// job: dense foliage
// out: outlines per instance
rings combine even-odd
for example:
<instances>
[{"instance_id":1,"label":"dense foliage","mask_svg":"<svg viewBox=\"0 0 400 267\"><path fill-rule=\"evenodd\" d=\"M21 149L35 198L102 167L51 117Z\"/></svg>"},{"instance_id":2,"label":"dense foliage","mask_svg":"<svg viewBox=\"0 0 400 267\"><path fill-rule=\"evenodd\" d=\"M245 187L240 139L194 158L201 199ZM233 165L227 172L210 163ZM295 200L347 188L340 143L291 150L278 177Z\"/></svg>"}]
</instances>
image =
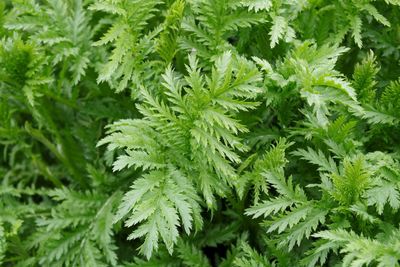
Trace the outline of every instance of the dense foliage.
<instances>
[{"instance_id":1,"label":"dense foliage","mask_svg":"<svg viewBox=\"0 0 400 267\"><path fill-rule=\"evenodd\" d=\"M400 265L400 0L98 0L2 0L0 7L0 266L7 266L288 266L369 266L390 267Z\"/></svg>"}]
</instances>

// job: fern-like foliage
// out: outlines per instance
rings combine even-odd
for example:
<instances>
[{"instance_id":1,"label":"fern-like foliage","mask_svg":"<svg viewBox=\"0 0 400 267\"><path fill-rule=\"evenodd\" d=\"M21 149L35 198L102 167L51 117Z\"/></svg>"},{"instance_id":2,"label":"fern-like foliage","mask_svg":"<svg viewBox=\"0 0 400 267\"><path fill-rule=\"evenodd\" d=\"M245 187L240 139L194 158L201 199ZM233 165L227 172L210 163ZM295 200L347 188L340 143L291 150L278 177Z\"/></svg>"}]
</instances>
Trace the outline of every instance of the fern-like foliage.
<instances>
[{"instance_id":1,"label":"fern-like foliage","mask_svg":"<svg viewBox=\"0 0 400 267\"><path fill-rule=\"evenodd\" d=\"M14 8L7 21L6 28L12 30L25 32L29 34L31 40L37 43L46 45L51 55L51 62L53 66L60 66L60 71L62 76L71 77L71 84L76 85L86 73L90 61L95 61L96 53L91 49L92 39L94 32L89 24L92 17L86 11L85 3L81 0L69 0L65 1L55 0L47 0L42 6L33 1L22 1L14 3ZM72 92L67 93L72 94Z\"/></svg>"},{"instance_id":2,"label":"fern-like foliage","mask_svg":"<svg viewBox=\"0 0 400 267\"><path fill-rule=\"evenodd\" d=\"M1 89L4 95L10 94L11 93L17 97L20 101L25 102L32 106L35 104L35 98L41 96L42 87L46 87L53 80L50 76L49 71L44 62L45 58L36 45L31 42L24 42L19 35L15 35L11 38L3 39L0 44L1 65L0 78L4 83Z\"/></svg>"},{"instance_id":3,"label":"fern-like foliage","mask_svg":"<svg viewBox=\"0 0 400 267\"><path fill-rule=\"evenodd\" d=\"M310 1L299 1L308 4L304 12L298 15L297 19L293 22L305 36L314 38L317 40L329 40L338 44L347 37L352 40L357 47L362 48L364 36L369 34L368 26L370 21L374 21L383 28L392 26L385 13L385 8L398 8L395 6L400 4L396 1L389 2L387 1L365 1L361 2L355 1L348 1L344 2L340 1L320 1L316 2ZM307 24L311 26L307 29L303 28ZM308 21L307 18L312 18L312 22Z\"/></svg>"},{"instance_id":4,"label":"fern-like foliage","mask_svg":"<svg viewBox=\"0 0 400 267\"><path fill-rule=\"evenodd\" d=\"M398 115L400 111L399 98L400 100L400 82L398 81L392 81L384 90L381 96L380 101L381 108L385 110L390 114L397 117L398 119Z\"/></svg>"},{"instance_id":5,"label":"fern-like foliage","mask_svg":"<svg viewBox=\"0 0 400 267\"><path fill-rule=\"evenodd\" d=\"M358 201L360 197L364 192L370 185L368 170L365 170L362 158L356 158L353 163L345 160L343 163L343 174L339 175L335 174L332 176L332 180L335 190L333 193L333 197L344 206L353 204Z\"/></svg>"},{"instance_id":6,"label":"fern-like foliage","mask_svg":"<svg viewBox=\"0 0 400 267\"><path fill-rule=\"evenodd\" d=\"M141 224L131 235L130 238L146 237L140 251L148 258L157 247L160 236L170 253L179 236L178 227L182 226L186 233L190 233L194 225L195 229L200 229L202 224L198 193L199 188L209 208L215 207L215 194L223 196L232 179L236 177L235 171L232 165L241 161L236 151L245 151L247 147L241 144L238 134L248 130L233 116L240 110L251 110L258 104L250 99L257 97L259 90L255 85L260 79L258 71L251 63L240 58L234 59L229 51L218 58L210 76L202 75L194 55L189 56L188 75L183 79L168 66L163 76L164 98L152 96L145 88L140 89L145 102L137 107L143 115L143 119L118 121L110 126L108 134L98 145L108 144L108 149L124 148L125 154L119 156L113 165L115 171L131 166L149 171L133 183L131 190L127 192L116 216L116 222L128 215L125 225L129 226Z\"/></svg>"},{"instance_id":7,"label":"fern-like foliage","mask_svg":"<svg viewBox=\"0 0 400 267\"><path fill-rule=\"evenodd\" d=\"M163 24L163 29L159 36L156 47L157 52L166 63L171 63L174 57L177 52L178 44L178 38L181 28L181 24L184 10L185 6L185 2L182 0L176 0L169 8L165 20Z\"/></svg>"},{"instance_id":8,"label":"fern-like foliage","mask_svg":"<svg viewBox=\"0 0 400 267\"><path fill-rule=\"evenodd\" d=\"M278 231L278 233L281 233L288 229L287 234L282 234L278 243L282 246L289 246L289 251L293 248L295 244L299 245L303 238L309 238L312 231L314 231L320 223L324 223L327 211L318 206L317 203L310 202L308 201L304 191L299 187L293 185L292 177L290 177L286 180L282 171L279 173L270 173L265 175L266 179L279 194L279 196L255 205L254 207L247 209L246 214L252 216L255 218L262 216L266 218L276 214L281 214L280 216L276 216L266 223L268 226L268 232Z\"/></svg>"},{"instance_id":9,"label":"fern-like foliage","mask_svg":"<svg viewBox=\"0 0 400 267\"><path fill-rule=\"evenodd\" d=\"M38 218L37 223L41 231L33 235L30 246L39 246L38 253L41 257L36 257L37 263L44 266L116 266L116 261L115 246L113 240L113 231L112 214L116 202L120 197L118 191L109 197L89 192L76 192L63 188L52 191L49 195L56 201L60 202L59 206L51 211L52 215L50 218Z\"/></svg>"},{"instance_id":10,"label":"fern-like foliage","mask_svg":"<svg viewBox=\"0 0 400 267\"><path fill-rule=\"evenodd\" d=\"M285 150L292 144L286 142L286 140L282 139L264 155L256 160L253 165L253 170L244 173L240 179L240 184L236 185L239 189L239 195L243 197L248 183L253 186L254 194L254 202L257 203L259 202L260 194L263 193L268 194L269 188L268 182L268 178L266 179L270 174L274 175L273 173L283 173L283 168L287 162L285 156Z\"/></svg>"},{"instance_id":11,"label":"fern-like foliage","mask_svg":"<svg viewBox=\"0 0 400 267\"><path fill-rule=\"evenodd\" d=\"M377 95L377 91L375 77L379 69L376 64L372 51L362 62L355 67L353 78L353 82L354 86L358 92L360 101L364 104L365 112L364 117L370 122L375 124L380 123L385 123L391 125L395 125L399 123L398 112L398 107L397 103L399 98L399 83L396 81L391 81L383 90L379 98Z\"/></svg>"},{"instance_id":12,"label":"fern-like foliage","mask_svg":"<svg viewBox=\"0 0 400 267\"><path fill-rule=\"evenodd\" d=\"M188 51L195 49L199 56L206 58L212 58L212 55L218 55L224 51L235 49L228 42L228 37L235 34L239 29L262 23L264 20L261 14L254 14L252 11L252 2L245 2L226 0L221 1L217 0L197 0L192 2L191 9L193 13L193 17L183 20L182 28L188 33L187 37L181 38L181 47ZM249 7L247 10L245 6Z\"/></svg>"},{"instance_id":13,"label":"fern-like foliage","mask_svg":"<svg viewBox=\"0 0 400 267\"><path fill-rule=\"evenodd\" d=\"M380 153L369 154L364 157L358 156L351 159L344 159L343 164L338 170L332 158L327 158L323 153L315 151L309 148L308 151L300 150L293 153L316 165L321 175L321 183L316 186L322 189L322 196L318 202L309 201L301 188L294 189L290 179L284 188L274 186L274 180L266 177L280 195L276 197L247 209L246 214L256 218L262 216L267 218L263 224L267 227L267 234L276 231L280 234L276 236L278 245L292 250L295 245L299 245L312 236L331 241L325 242L318 240L313 242L315 247L301 262L307 266L315 266L319 262L324 265L329 253L343 246L342 253L350 252L343 260L344 266L350 266L356 262L361 266L382 257L382 261L386 263L386 257L391 262L399 256L392 256L392 250L380 250L378 241L370 241L376 242L377 246L368 248L368 255L374 255L369 258L365 258L366 254L362 254L361 240L357 241L356 233L349 234L347 240L343 239L343 243L339 243L339 239L327 237L331 234L346 234L344 230L337 230L317 232L321 224L327 224L332 230L339 226L348 227L353 223L344 218L350 213L364 221L375 224L381 220L377 217L382 213L385 206L391 207L392 211L396 213L399 207L399 199L398 186L388 188L388 181L397 177L398 165L389 157L382 158ZM369 212L367 207L375 207L375 213ZM344 245L354 240L350 248ZM355 243L360 244L359 248L352 247ZM338 221L338 214L345 216ZM368 242L369 238L365 236L364 242ZM284 181L283 176L279 179Z\"/></svg>"},{"instance_id":14,"label":"fern-like foliage","mask_svg":"<svg viewBox=\"0 0 400 267\"><path fill-rule=\"evenodd\" d=\"M367 57L363 61L363 62L356 65L353 76L353 85L357 92L359 100L364 102L374 102L376 95L375 89L376 83L375 79L377 72L378 74L379 69L376 65L374 55L371 51Z\"/></svg>"},{"instance_id":15,"label":"fern-like foliage","mask_svg":"<svg viewBox=\"0 0 400 267\"><path fill-rule=\"evenodd\" d=\"M317 45L307 41L298 45L287 58L277 64L276 70L269 69L266 65L268 62L257 60L259 64L267 73L267 83L272 85L267 95L273 99L268 100L271 106L283 113L286 106L286 102L274 101L274 96L282 93L287 94L291 102L294 101L293 109L299 108L299 103L295 100L300 95L312 109L312 112L321 126L325 126L328 122L327 116L331 115L328 109L329 102L340 103L349 107L357 106L355 89L351 87L350 83L338 74L334 69L338 57L348 50L343 47L325 45L321 47L317 47ZM282 117L282 122L285 122Z\"/></svg>"},{"instance_id":16,"label":"fern-like foliage","mask_svg":"<svg viewBox=\"0 0 400 267\"><path fill-rule=\"evenodd\" d=\"M400 34L400 0L97 0L2 0L0 6L0 264L5 267L57 266L62 267L101 266L164 267L331 266L399 266L400 164Z\"/></svg>"},{"instance_id":17,"label":"fern-like foliage","mask_svg":"<svg viewBox=\"0 0 400 267\"><path fill-rule=\"evenodd\" d=\"M372 264L377 264L377 266L397 266L400 257L399 250L399 229L394 229L391 231L382 235L377 239L373 240L369 238L358 235L351 231L349 232L342 230L323 231L314 235L316 236L329 241L323 246L328 247L337 247L339 245L344 247L339 252L345 254L343 261L343 266L364 266Z\"/></svg>"},{"instance_id":18,"label":"fern-like foliage","mask_svg":"<svg viewBox=\"0 0 400 267\"><path fill-rule=\"evenodd\" d=\"M97 46L108 45L112 45L112 50L107 62L101 69L97 82L107 82L119 92L132 85L137 87L141 84L139 78L146 72L151 72L151 65L144 69L147 64L141 64L147 61L148 54L153 51L153 40L158 30L148 27L151 19L157 14L157 8L162 2L158 0L150 1L145 0L131 1L124 0L120 1L103 0L97 1L90 6L91 10L107 13L114 17L113 22L100 40L96 41L93 45Z\"/></svg>"},{"instance_id":19,"label":"fern-like foliage","mask_svg":"<svg viewBox=\"0 0 400 267\"><path fill-rule=\"evenodd\" d=\"M239 267L254 266L263 266L267 267L270 266L274 266L270 263L268 258L260 254L249 246L244 240L241 240L240 244L238 245L239 249L238 248L239 251L236 256L233 262L233 266Z\"/></svg>"}]
</instances>

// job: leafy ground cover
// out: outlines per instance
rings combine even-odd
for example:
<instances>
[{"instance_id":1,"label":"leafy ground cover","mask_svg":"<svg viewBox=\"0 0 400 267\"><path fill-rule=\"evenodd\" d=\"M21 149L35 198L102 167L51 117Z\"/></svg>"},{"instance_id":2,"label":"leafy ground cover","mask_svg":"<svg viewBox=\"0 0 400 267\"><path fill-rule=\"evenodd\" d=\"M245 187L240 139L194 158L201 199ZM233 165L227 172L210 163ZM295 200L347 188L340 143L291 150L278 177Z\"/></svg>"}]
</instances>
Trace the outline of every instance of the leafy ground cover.
<instances>
[{"instance_id":1,"label":"leafy ground cover","mask_svg":"<svg viewBox=\"0 0 400 267\"><path fill-rule=\"evenodd\" d=\"M0 266L219 266L223 267L274 266L365 266L394 267L400 265L400 0L164 0L2 0L0 7Z\"/></svg>"}]
</instances>

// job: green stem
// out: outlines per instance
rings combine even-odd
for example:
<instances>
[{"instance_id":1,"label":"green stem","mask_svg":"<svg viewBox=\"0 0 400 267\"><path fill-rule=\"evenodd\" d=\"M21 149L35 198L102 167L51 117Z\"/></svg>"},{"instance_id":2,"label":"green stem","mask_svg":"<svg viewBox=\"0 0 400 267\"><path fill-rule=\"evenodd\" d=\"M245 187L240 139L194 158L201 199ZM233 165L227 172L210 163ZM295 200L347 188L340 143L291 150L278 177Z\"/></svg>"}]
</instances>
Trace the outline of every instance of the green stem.
<instances>
[{"instance_id":1,"label":"green stem","mask_svg":"<svg viewBox=\"0 0 400 267\"><path fill-rule=\"evenodd\" d=\"M54 94L50 92L47 91L43 93L48 97L61 103L67 105L67 106L72 108L73 109L78 109L77 104L73 102L66 98L64 98L60 96Z\"/></svg>"},{"instance_id":2,"label":"green stem","mask_svg":"<svg viewBox=\"0 0 400 267\"><path fill-rule=\"evenodd\" d=\"M63 185L61 181L51 173L50 169L46 166L42 159L38 156L33 156L33 161L41 172L45 178L46 178L54 184L55 186L60 188Z\"/></svg>"},{"instance_id":3,"label":"green stem","mask_svg":"<svg viewBox=\"0 0 400 267\"><path fill-rule=\"evenodd\" d=\"M69 171L72 176L72 177L76 178L81 185L85 187L86 185L85 181L78 171L74 168L70 161L57 149L55 145L50 142L39 130L32 128L30 124L26 121L25 126L26 132L34 138L40 142L54 154L58 160L60 160L66 167Z\"/></svg>"}]
</instances>

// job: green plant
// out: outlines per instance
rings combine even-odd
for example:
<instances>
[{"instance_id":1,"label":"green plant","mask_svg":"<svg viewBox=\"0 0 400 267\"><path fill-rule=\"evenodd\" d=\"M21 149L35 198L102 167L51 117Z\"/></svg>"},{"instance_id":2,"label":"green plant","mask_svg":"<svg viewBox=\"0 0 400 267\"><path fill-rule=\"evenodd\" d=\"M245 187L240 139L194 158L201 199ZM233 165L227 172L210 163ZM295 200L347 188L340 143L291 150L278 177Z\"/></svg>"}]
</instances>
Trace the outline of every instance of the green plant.
<instances>
[{"instance_id":1,"label":"green plant","mask_svg":"<svg viewBox=\"0 0 400 267\"><path fill-rule=\"evenodd\" d=\"M396 0L375 1L277 0L100 0L8 0L0 3L0 223L0 266L320 266L399 266L400 262L400 73L399 56L400 2Z\"/></svg>"}]
</instances>

